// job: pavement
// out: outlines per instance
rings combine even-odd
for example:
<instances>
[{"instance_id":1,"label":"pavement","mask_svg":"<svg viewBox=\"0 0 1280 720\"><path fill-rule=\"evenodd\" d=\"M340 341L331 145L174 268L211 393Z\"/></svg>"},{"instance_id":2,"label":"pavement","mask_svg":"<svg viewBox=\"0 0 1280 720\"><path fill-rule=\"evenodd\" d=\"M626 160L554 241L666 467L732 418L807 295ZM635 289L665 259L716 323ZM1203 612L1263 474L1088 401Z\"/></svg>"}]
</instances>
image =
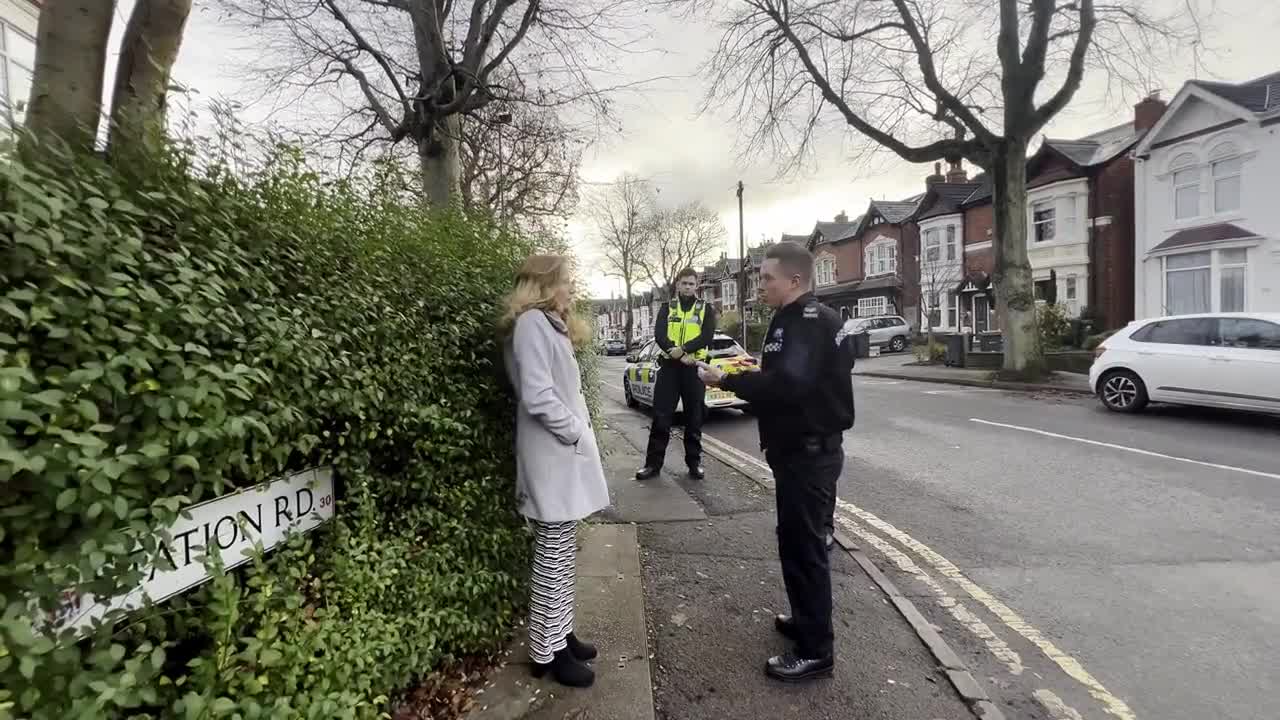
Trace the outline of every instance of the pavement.
<instances>
[{"instance_id":1,"label":"pavement","mask_svg":"<svg viewBox=\"0 0 1280 720\"><path fill-rule=\"evenodd\" d=\"M1016 382L997 380L991 370L949 367L942 365L917 365L915 357L909 354L883 354L877 357L861 359L855 365L854 374L885 379L907 380L966 386L1030 392L1063 392L1089 395L1093 394L1087 375L1062 372L1051 372L1045 380L1037 383Z\"/></svg>"},{"instance_id":2,"label":"pavement","mask_svg":"<svg viewBox=\"0 0 1280 720\"><path fill-rule=\"evenodd\" d=\"M845 436L848 459L839 492L838 525L946 640L1005 717L1054 720L1273 718L1280 685L1280 450L1280 418L1159 405L1133 417L1106 412L1093 397L1052 391L1021 392L854 375L858 425ZM732 411L713 413L704 430L708 450L756 466L764 478L753 418ZM622 372L620 364L603 372L606 392L614 396ZM657 672L655 698L667 697Z\"/></svg>"}]
</instances>

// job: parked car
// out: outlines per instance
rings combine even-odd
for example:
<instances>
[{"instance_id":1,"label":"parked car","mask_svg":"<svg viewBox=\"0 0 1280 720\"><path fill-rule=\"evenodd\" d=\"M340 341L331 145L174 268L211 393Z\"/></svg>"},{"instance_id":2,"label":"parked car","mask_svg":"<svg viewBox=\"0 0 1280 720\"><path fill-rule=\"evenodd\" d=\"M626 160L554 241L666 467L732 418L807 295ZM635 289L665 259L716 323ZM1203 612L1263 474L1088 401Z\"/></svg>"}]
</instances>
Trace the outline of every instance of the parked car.
<instances>
[{"instance_id":1,"label":"parked car","mask_svg":"<svg viewBox=\"0 0 1280 720\"><path fill-rule=\"evenodd\" d=\"M1090 384L1106 408L1119 412L1138 412L1152 401L1280 413L1280 313L1220 313L1176 316L1137 321L1103 341L1095 351L1095 359L1090 370Z\"/></svg>"},{"instance_id":2,"label":"parked car","mask_svg":"<svg viewBox=\"0 0 1280 720\"><path fill-rule=\"evenodd\" d=\"M913 331L905 319L900 316L892 315L881 316L852 318L846 321L844 327L846 332L854 334L866 331L869 335L869 341L871 345L889 349L894 352L902 352L909 348L909 340Z\"/></svg>"},{"instance_id":3,"label":"parked car","mask_svg":"<svg viewBox=\"0 0 1280 720\"><path fill-rule=\"evenodd\" d=\"M636 408L642 405L651 407L660 367L658 360L661 352L655 341L649 341L639 351L628 356L623 376L624 396L629 407ZM758 369L758 362L730 336L716 333L709 349L707 363L728 373ZM729 391L713 388L707 388L705 403L709 409L733 408L746 409L748 404ZM677 411L683 406L678 403Z\"/></svg>"},{"instance_id":4,"label":"parked car","mask_svg":"<svg viewBox=\"0 0 1280 720\"><path fill-rule=\"evenodd\" d=\"M603 348L605 356L612 356L625 355L627 351L626 346L621 339L610 339L605 341Z\"/></svg>"}]
</instances>

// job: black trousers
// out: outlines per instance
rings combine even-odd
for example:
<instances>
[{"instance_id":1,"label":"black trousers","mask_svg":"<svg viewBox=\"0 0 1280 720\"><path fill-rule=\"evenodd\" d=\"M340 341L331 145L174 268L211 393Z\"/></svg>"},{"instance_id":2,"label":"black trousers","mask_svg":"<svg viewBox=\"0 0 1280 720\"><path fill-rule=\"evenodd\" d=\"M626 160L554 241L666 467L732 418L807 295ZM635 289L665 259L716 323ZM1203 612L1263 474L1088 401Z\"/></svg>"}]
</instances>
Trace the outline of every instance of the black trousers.
<instances>
[{"instance_id":1,"label":"black trousers","mask_svg":"<svg viewBox=\"0 0 1280 720\"><path fill-rule=\"evenodd\" d=\"M677 363L663 363L656 380L653 405L653 421L651 425L646 455L646 466L658 468L663 466L676 406L682 400L684 417L684 443L686 464L693 466L701 463L702 449L701 437L705 408L705 386L697 375L697 367Z\"/></svg>"},{"instance_id":2,"label":"black trousers","mask_svg":"<svg viewBox=\"0 0 1280 720\"><path fill-rule=\"evenodd\" d=\"M844 464L844 451L838 446L832 448L812 448L785 452L768 450L766 457L774 475L778 522L778 543L783 577L797 633L797 653L803 657L823 657L832 653L834 641L830 557L825 546L827 528L834 512L837 481Z\"/></svg>"}]
</instances>

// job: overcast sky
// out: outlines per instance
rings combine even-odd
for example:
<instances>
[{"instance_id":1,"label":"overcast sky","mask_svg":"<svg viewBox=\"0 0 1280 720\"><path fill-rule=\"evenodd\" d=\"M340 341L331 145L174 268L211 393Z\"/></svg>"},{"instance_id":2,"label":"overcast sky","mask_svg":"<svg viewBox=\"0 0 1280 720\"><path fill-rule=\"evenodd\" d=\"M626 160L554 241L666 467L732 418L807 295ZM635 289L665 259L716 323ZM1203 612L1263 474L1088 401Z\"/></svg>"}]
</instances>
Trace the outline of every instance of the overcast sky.
<instances>
[{"instance_id":1,"label":"overcast sky","mask_svg":"<svg viewBox=\"0 0 1280 720\"><path fill-rule=\"evenodd\" d=\"M618 128L599 137L586 156L581 174L587 191L627 171L650 179L665 203L699 199L720 213L727 230L725 251L737 255L738 219L734 188L739 179L745 183L745 234L748 246L783 233L808 233L817 219L829 219L841 211L857 216L871 199L901 199L921 192L928 169L885 156L857 164L849 160L856 137L828 137L820 144L814 165L784 178L776 178L778 162L769 157L740 158L738 139L746 132L728 111L697 112L707 87L697 71L718 36L714 29L687 19L674 19L656 13L651 16L655 52L619 58L615 78L622 81L661 76L676 78L652 83L618 98ZM1274 41L1280 34L1280 4L1269 0L1217 0L1207 77L1238 81L1280 70L1280 55ZM174 77L207 97L244 97L245 64L253 55L252 39L234 33L218 17L216 0L196 0ZM1103 79L1089 76L1075 102L1046 128L1052 137L1077 137L1115 125L1130 118L1133 99L1100 101ZM577 217L568 226L576 246L589 268L596 258L588 225ZM1161 85L1169 100L1187 78L1188 67L1170 68ZM593 271L587 279L595 297L608 297L620 285ZM121 0L116 32L118 38L134 0ZM288 123L290 112L276 115L277 122ZM255 108L248 108L245 117L254 119Z\"/></svg>"}]
</instances>

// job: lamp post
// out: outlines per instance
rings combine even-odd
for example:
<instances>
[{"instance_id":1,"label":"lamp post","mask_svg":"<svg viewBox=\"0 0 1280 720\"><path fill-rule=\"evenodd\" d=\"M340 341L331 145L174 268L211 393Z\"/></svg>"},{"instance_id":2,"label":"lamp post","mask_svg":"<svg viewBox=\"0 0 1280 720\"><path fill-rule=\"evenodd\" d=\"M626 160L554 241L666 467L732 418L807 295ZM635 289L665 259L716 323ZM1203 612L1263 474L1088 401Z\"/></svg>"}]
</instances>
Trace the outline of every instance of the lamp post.
<instances>
[{"instance_id":1,"label":"lamp post","mask_svg":"<svg viewBox=\"0 0 1280 720\"><path fill-rule=\"evenodd\" d=\"M742 345L744 349L748 349L748 323L746 311L746 298L745 285L747 260L745 250L744 221L743 210L743 193L744 187L742 181L737 181L737 195L739 215L739 268L737 281L738 291L738 301L740 318Z\"/></svg>"},{"instance_id":2,"label":"lamp post","mask_svg":"<svg viewBox=\"0 0 1280 720\"><path fill-rule=\"evenodd\" d=\"M505 220L504 193L504 178L502 136L502 126L511 124L513 118L511 113L505 112L496 115L494 121L497 126L497 175L496 182L497 186L498 218L500 223Z\"/></svg>"}]
</instances>

